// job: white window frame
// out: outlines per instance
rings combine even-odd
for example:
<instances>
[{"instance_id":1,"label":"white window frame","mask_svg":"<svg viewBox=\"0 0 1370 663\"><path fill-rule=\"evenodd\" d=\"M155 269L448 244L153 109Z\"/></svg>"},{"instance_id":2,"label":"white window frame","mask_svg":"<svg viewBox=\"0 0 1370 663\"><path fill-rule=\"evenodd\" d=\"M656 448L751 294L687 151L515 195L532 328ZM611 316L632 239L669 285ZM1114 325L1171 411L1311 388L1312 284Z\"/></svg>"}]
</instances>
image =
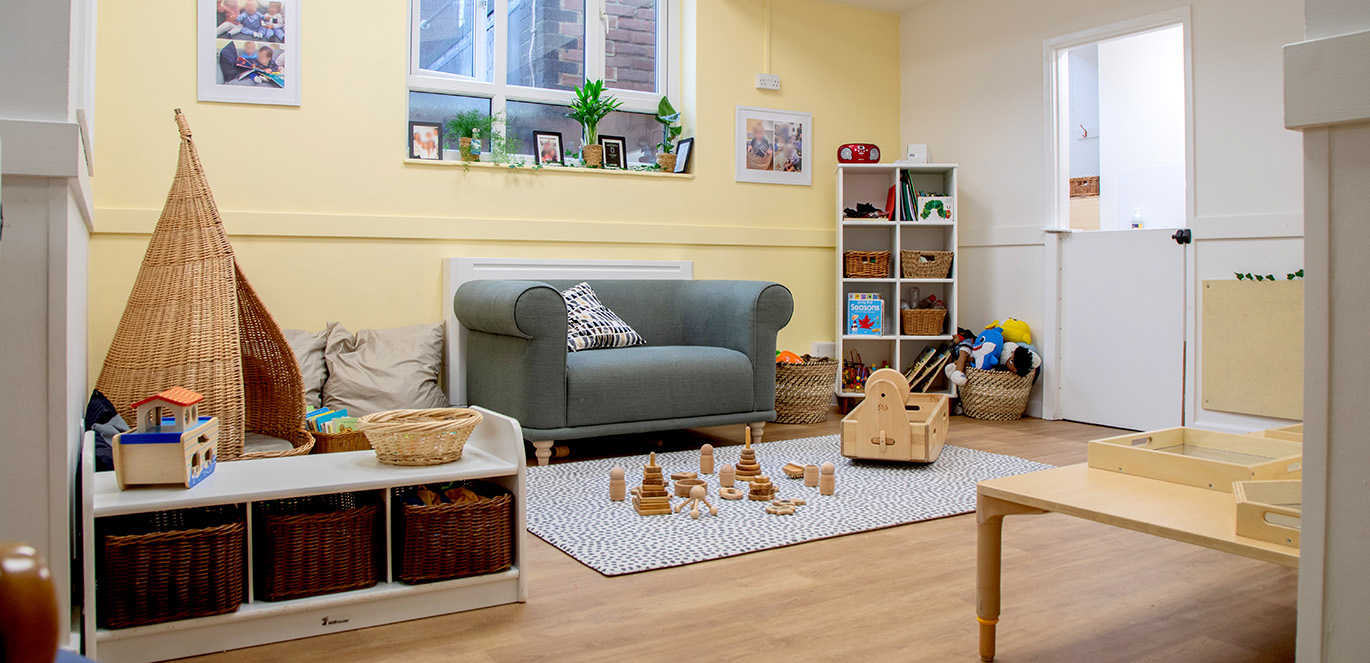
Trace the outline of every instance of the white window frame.
<instances>
[{"instance_id":1,"label":"white window frame","mask_svg":"<svg viewBox=\"0 0 1370 663\"><path fill-rule=\"evenodd\" d=\"M493 53L485 54L483 48L476 48L476 71L484 71L487 57L493 57L492 81L488 82L469 77L419 69L419 30L417 18L420 14L420 0L411 0L409 21L410 45L407 91L458 95L491 99L491 113L504 112L509 101L567 105L575 99L574 92L507 84L507 22L499 19L508 16L508 0L479 0L477 7L477 35L483 35L487 27L485 16L492 5L495 19ZM659 93L614 89L607 90L623 103L619 111L656 114L661 95L668 96L677 108L681 107L679 76L678 1L661 0L657 14L657 80L663 84ZM604 0L586 0L586 29L584 70L590 80L603 78L605 63L604 46L607 18Z\"/></svg>"}]
</instances>

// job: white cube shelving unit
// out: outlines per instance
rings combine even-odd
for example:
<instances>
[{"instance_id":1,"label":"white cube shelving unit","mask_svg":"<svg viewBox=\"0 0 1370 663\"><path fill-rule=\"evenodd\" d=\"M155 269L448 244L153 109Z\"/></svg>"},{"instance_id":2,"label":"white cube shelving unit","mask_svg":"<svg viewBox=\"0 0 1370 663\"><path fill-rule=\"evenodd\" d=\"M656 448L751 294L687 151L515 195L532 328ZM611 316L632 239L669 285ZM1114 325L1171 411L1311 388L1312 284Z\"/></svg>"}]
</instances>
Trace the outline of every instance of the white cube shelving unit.
<instances>
[{"instance_id":1,"label":"white cube shelving unit","mask_svg":"<svg viewBox=\"0 0 1370 663\"><path fill-rule=\"evenodd\" d=\"M886 361L902 372L928 346L951 341L958 322L957 302L959 254L955 255L949 277L938 279L903 279L900 263L901 250L927 250L958 251L959 205L957 199L957 166L953 164L844 164L838 166L836 216L837 236L836 271L837 283L836 346L838 356L846 360L850 350L855 349L867 365L874 366ZM931 336L912 336L901 334L900 299L907 299L911 286L918 286L923 297L935 293L947 303L948 311L943 334ZM903 195L899 174L907 172L915 190L940 193L952 199L951 220L902 220ZM884 334L880 336L851 335L847 333L847 297L854 293L880 293L884 302ZM844 251L891 251L890 270L884 278L845 278ZM885 206L891 185L896 189L896 220L847 218L842 210L864 202L880 207ZM863 397L864 392L843 391L839 372L837 388L839 397Z\"/></svg>"},{"instance_id":2,"label":"white cube shelving unit","mask_svg":"<svg viewBox=\"0 0 1370 663\"><path fill-rule=\"evenodd\" d=\"M146 663L362 628L526 600L526 583L523 573L523 539L525 527L525 465L522 432L517 420L477 407L484 416L465 445L460 461L435 466L405 467L381 464L372 450L219 463L213 474L194 488L142 487L120 491L113 472L94 473L94 433L87 433L82 452L82 557L85 582L81 623L85 656L106 663ZM119 629L97 628L96 520L105 517L226 504L246 506L247 524L246 601L233 613ZM381 492L385 549L378 554L385 564L376 585L364 589L267 603L253 595L253 560L260 552L253 542L252 504L266 500L359 491ZM502 572L417 585L402 584L393 575L391 488L479 478L502 486L513 494L512 568Z\"/></svg>"}]
</instances>

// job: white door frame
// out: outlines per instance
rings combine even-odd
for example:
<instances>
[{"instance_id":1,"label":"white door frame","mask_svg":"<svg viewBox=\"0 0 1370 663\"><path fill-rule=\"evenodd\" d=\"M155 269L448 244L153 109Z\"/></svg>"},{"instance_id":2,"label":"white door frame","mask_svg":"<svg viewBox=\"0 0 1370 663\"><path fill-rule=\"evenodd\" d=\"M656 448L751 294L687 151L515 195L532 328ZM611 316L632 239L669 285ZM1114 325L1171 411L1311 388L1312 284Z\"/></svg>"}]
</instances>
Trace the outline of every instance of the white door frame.
<instances>
[{"instance_id":1,"label":"white door frame","mask_svg":"<svg viewBox=\"0 0 1370 663\"><path fill-rule=\"evenodd\" d=\"M1069 110L1068 87L1059 84L1063 58L1068 50L1076 47L1180 25L1183 32L1184 66L1185 127L1186 227L1192 228L1195 215L1193 94L1192 80L1191 9L1186 6L1048 39L1043 42L1044 76L1044 113L1046 145L1045 220L1044 227L1047 237L1044 246L1045 254L1044 323L1039 340L1045 366L1043 373L1042 418L1061 419L1060 384L1060 342L1062 251L1061 243L1071 231L1069 224ZM1185 328L1189 327L1195 306L1193 288L1186 287ZM1188 389L1192 377L1187 374L1185 380L1187 392L1184 402L1186 422L1192 417L1193 391ZM1194 273L1194 251L1186 249L1186 282L1191 284ZM1186 356L1191 352L1187 343Z\"/></svg>"}]
</instances>

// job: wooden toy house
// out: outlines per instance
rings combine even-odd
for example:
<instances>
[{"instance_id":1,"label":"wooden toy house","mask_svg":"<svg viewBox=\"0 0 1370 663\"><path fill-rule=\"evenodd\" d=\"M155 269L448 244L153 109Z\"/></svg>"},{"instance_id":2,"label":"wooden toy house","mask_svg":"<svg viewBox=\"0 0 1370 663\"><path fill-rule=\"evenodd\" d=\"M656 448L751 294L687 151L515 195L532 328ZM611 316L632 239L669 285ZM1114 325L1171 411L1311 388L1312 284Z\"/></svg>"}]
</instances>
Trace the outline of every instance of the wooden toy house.
<instances>
[{"instance_id":1,"label":"wooden toy house","mask_svg":"<svg viewBox=\"0 0 1370 663\"><path fill-rule=\"evenodd\" d=\"M117 480L121 489L134 485L180 484L188 488L197 484L212 473L216 464L219 423L217 417L199 417L198 405L203 399L202 395L182 387L173 387L133 404L136 414L136 429L114 436L112 450Z\"/></svg>"},{"instance_id":2,"label":"wooden toy house","mask_svg":"<svg viewBox=\"0 0 1370 663\"><path fill-rule=\"evenodd\" d=\"M910 393L908 382L901 373L892 369L880 369L871 374L865 384L866 397L841 423L841 454L849 458L928 463L936 461L944 445L949 424L949 400L946 395Z\"/></svg>"}]
</instances>

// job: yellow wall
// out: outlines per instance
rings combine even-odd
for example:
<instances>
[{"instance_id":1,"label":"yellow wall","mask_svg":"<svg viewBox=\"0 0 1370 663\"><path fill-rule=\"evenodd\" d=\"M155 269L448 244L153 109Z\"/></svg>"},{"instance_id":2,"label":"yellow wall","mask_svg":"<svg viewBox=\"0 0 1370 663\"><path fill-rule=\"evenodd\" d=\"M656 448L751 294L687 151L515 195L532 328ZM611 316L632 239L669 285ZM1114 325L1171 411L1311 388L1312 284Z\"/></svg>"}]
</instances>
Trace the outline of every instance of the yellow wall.
<instances>
[{"instance_id":1,"label":"yellow wall","mask_svg":"<svg viewBox=\"0 0 1370 663\"><path fill-rule=\"evenodd\" d=\"M241 264L273 315L285 327L317 329L330 319L352 328L398 326L438 320L442 317L440 258L459 256L693 260L697 279L774 279L795 292L795 316L779 343L798 352L834 336L833 231L835 149L842 142L869 141L899 155L899 42L897 17L817 0L773 2L771 69L783 79L781 92L755 91L752 80L763 64L762 0L681 0L687 47L683 58L688 134L697 136L692 179L415 165L405 163L407 2L333 1L308 5L303 19L302 106L297 108L197 102L191 30L159 30L154 68L131 65L148 57L145 20L138 13L106 11L99 16L95 143L96 230L91 245L90 351L92 380L99 370L174 172L177 144L172 108L186 111L217 202ZM813 113L813 187L735 183L733 167L734 106L742 104ZM168 4L159 18L164 25L192 26L196 2ZM844 35L860 35L856 48L836 46ZM257 144L264 156L244 157L243 143ZM355 16L368 15L369 30L357 35ZM272 129L267 136L249 136L247 127Z\"/></svg>"}]
</instances>

